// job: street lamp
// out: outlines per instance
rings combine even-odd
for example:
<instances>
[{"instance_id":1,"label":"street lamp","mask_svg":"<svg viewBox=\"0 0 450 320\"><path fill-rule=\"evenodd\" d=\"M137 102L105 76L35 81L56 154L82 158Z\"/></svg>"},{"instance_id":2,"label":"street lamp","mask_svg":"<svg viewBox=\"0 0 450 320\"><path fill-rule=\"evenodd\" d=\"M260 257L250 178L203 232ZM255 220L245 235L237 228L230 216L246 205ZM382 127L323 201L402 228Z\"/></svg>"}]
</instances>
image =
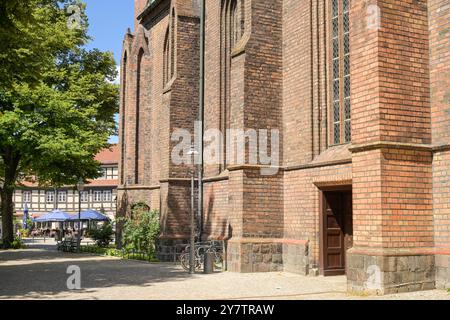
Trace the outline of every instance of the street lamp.
<instances>
[{"instance_id":1,"label":"street lamp","mask_svg":"<svg viewBox=\"0 0 450 320\"><path fill-rule=\"evenodd\" d=\"M83 192L85 187L84 180L82 179L80 179L77 184L76 186L78 193L79 203L78 220L78 237L77 241L78 249L77 247L78 252L80 252L81 240L81 192Z\"/></svg>"},{"instance_id":2,"label":"street lamp","mask_svg":"<svg viewBox=\"0 0 450 320\"><path fill-rule=\"evenodd\" d=\"M195 203L194 205L195 197L195 157L198 153L195 148L195 144L192 144L189 152L188 153L192 158L192 165L191 188L191 203L190 226L190 251L189 256L190 274L195 274Z\"/></svg>"}]
</instances>

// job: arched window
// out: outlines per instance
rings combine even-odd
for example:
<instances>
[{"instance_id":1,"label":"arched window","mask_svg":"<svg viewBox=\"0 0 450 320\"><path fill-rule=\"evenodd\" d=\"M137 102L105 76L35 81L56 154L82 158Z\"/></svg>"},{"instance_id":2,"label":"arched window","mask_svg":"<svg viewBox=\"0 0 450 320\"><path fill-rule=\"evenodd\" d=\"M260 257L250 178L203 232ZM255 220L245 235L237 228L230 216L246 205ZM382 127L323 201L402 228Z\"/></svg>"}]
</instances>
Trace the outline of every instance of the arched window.
<instances>
[{"instance_id":1,"label":"arched window","mask_svg":"<svg viewBox=\"0 0 450 320\"><path fill-rule=\"evenodd\" d=\"M170 78L170 73L169 54L170 50L169 33L169 27L166 32L164 43L163 56L163 85L165 86L168 82Z\"/></svg>"},{"instance_id":2,"label":"arched window","mask_svg":"<svg viewBox=\"0 0 450 320\"><path fill-rule=\"evenodd\" d=\"M170 31L171 35L170 52L171 52L170 57L170 78L173 78L175 74L175 63L176 45L175 41L176 33L176 18L175 9L172 10L171 24Z\"/></svg>"},{"instance_id":3,"label":"arched window","mask_svg":"<svg viewBox=\"0 0 450 320\"><path fill-rule=\"evenodd\" d=\"M142 87L141 89L142 83L142 75L144 51L143 49L140 49L138 56L137 63L137 68L136 99L136 114L135 119L136 123L135 140L135 184L140 184L140 163L139 159L142 155L140 154L141 132L141 109L142 99L141 95Z\"/></svg>"},{"instance_id":4,"label":"arched window","mask_svg":"<svg viewBox=\"0 0 450 320\"><path fill-rule=\"evenodd\" d=\"M222 2L221 25L221 91L220 124L221 130L224 136L224 140L222 154L224 155L223 162L220 169L224 171L227 167L227 130L230 126L230 108L231 68L232 52L244 34L245 27L245 19L244 0L225 0Z\"/></svg>"},{"instance_id":5,"label":"arched window","mask_svg":"<svg viewBox=\"0 0 450 320\"><path fill-rule=\"evenodd\" d=\"M236 45L241 38L243 34L244 26L244 4L242 0L232 0L230 4L230 13L229 13L231 21L230 26L231 30L230 31L230 35L232 47L236 46Z\"/></svg>"},{"instance_id":6,"label":"arched window","mask_svg":"<svg viewBox=\"0 0 450 320\"><path fill-rule=\"evenodd\" d=\"M122 184L124 184L125 159L126 145L125 129L126 123L126 104L127 96L126 98L127 88L127 63L128 55L125 51L124 56L122 63L122 99L121 122L121 175L120 179Z\"/></svg>"},{"instance_id":7,"label":"arched window","mask_svg":"<svg viewBox=\"0 0 450 320\"><path fill-rule=\"evenodd\" d=\"M331 98L332 102L331 109L331 119L330 123L331 129L331 144L335 145L349 143L351 142L351 98L350 63L350 20L349 16L350 0L331 0L331 53L331 75L332 80L331 89Z\"/></svg>"},{"instance_id":8,"label":"arched window","mask_svg":"<svg viewBox=\"0 0 450 320\"><path fill-rule=\"evenodd\" d=\"M175 76L176 64L176 13L174 8L171 14L169 25L167 29L166 34L164 39L163 60L163 78L164 86L166 86L169 81Z\"/></svg>"}]
</instances>

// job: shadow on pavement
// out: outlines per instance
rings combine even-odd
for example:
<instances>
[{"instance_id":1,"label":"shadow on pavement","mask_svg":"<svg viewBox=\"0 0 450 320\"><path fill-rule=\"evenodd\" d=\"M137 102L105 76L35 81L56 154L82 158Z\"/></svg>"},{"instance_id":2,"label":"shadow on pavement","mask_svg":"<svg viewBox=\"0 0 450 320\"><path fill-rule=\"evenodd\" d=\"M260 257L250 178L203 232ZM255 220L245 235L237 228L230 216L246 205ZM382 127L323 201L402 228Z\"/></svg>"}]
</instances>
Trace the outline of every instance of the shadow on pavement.
<instances>
[{"instance_id":1,"label":"shadow on pavement","mask_svg":"<svg viewBox=\"0 0 450 320\"><path fill-rule=\"evenodd\" d=\"M174 264L151 264L142 262L100 257L81 254L64 254L56 251L42 250L23 250L21 251L6 251L0 252L0 299L23 298L41 298L52 295L67 293L73 294L74 292L68 290L67 281L70 276L67 272L68 267L74 265L80 267L82 292L95 292L96 289L119 286L134 286L149 287L156 283L190 278L191 276Z\"/></svg>"}]
</instances>

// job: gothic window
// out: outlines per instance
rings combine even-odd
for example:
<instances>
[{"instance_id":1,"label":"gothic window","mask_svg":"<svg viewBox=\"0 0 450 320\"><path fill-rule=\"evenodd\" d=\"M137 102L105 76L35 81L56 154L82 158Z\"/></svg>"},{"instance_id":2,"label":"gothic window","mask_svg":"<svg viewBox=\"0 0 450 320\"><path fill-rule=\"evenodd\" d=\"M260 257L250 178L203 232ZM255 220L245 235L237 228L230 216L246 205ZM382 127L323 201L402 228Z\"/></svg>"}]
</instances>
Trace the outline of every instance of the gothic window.
<instances>
[{"instance_id":1,"label":"gothic window","mask_svg":"<svg viewBox=\"0 0 450 320\"><path fill-rule=\"evenodd\" d=\"M125 139L126 109L126 103L127 81L127 52L125 52L123 60L122 73L122 111L121 122L122 120L121 127L121 140L122 138L121 145L121 184L125 183L124 182L124 175L125 153Z\"/></svg>"},{"instance_id":2,"label":"gothic window","mask_svg":"<svg viewBox=\"0 0 450 320\"><path fill-rule=\"evenodd\" d=\"M241 38L243 34L244 25L243 8L243 1L233 0L231 2L230 16L231 20L230 26L231 28L230 37L231 39L232 47L236 46L236 45Z\"/></svg>"},{"instance_id":3,"label":"gothic window","mask_svg":"<svg viewBox=\"0 0 450 320\"><path fill-rule=\"evenodd\" d=\"M175 9L172 10L171 25L170 30L171 34L170 53L170 76L171 80L174 77L175 73L175 50L176 46L175 43L176 27L175 29L176 20Z\"/></svg>"},{"instance_id":4,"label":"gothic window","mask_svg":"<svg viewBox=\"0 0 450 320\"><path fill-rule=\"evenodd\" d=\"M226 158L227 140L227 129L229 129L229 124L230 112L229 114L230 104L231 78L231 68L232 52L235 47L244 34L245 19L244 0L223 0L222 4L221 25L221 99L220 122L221 130L224 136L224 140L222 152L223 156L223 163L221 166L221 170L226 169L228 159Z\"/></svg>"},{"instance_id":5,"label":"gothic window","mask_svg":"<svg viewBox=\"0 0 450 320\"><path fill-rule=\"evenodd\" d=\"M166 85L169 80L170 69L169 62L169 53L170 49L169 34L169 29L167 29L167 30L164 42L164 46L163 63L163 80L164 86Z\"/></svg>"},{"instance_id":6,"label":"gothic window","mask_svg":"<svg viewBox=\"0 0 450 320\"><path fill-rule=\"evenodd\" d=\"M140 184L140 170L139 166L140 150L141 125L141 116L140 118L142 99L141 100L142 72L142 67L144 54L144 50L142 49L138 53L137 68L137 74L136 97L136 114L135 119L136 123L135 140L135 184Z\"/></svg>"},{"instance_id":7,"label":"gothic window","mask_svg":"<svg viewBox=\"0 0 450 320\"><path fill-rule=\"evenodd\" d=\"M173 9L172 12L169 25L167 29L164 41L163 56L163 83L165 87L169 81L175 76L176 62L175 64L176 52L176 16L175 9Z\"/></svg>"},{"instance_id":8,"label":"gothic window","mask_svg":"<svg viewBox=\"0 0 450 320\"><path fill-rule=\"evenodd\" d=\"M351 142L351 99L350 64L350 22L349 18L350 0L331 0L331 58L332 56L331 67L332 82L331 89L332 92L331 97L332 102L331 109L331 141L333 145L343 144Z\"/></svg>"}]
</instances>

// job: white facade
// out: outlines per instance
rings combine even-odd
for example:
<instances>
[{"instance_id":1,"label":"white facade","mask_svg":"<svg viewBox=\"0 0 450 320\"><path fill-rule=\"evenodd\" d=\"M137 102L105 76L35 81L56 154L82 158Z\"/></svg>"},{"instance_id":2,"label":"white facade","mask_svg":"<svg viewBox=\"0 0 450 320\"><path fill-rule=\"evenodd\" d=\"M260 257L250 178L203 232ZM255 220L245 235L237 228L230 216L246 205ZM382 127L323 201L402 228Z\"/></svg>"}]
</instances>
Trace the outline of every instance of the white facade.
<instances>
[{"instance_id":1,"label":"white facade","mask_svg":"<svg viewBox=\"0 0 450 320\"><path fill-rule=\"evenodd\" d=\"M61 188L56 190L52 188L40 188L37 186L28 186L16 189L13 199L16 212L16 214L22 214L27 207L30 215L42 215L57 209L64 211L70 214L76 214L79 210L79 194L74 186ZM81 210L93 209L103 213L112 219L115 219L116 209L118 170L117 165L102 166L103 176L93 181L85 186L85 190L81 193Z\"/></svg>"}]
</instances>

